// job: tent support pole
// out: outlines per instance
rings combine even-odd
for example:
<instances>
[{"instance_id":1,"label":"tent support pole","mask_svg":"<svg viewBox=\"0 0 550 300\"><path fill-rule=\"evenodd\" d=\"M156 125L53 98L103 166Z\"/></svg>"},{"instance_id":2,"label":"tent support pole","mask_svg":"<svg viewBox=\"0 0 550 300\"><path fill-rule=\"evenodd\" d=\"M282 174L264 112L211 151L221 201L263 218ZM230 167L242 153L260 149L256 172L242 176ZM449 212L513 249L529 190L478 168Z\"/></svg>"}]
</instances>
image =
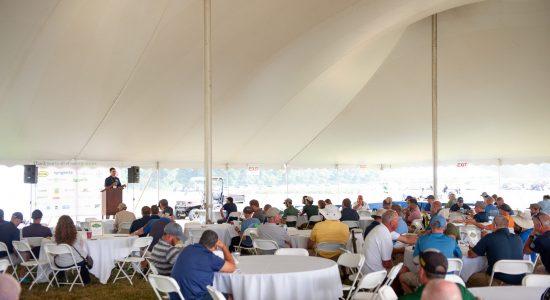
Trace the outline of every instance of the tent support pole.
<instances>
[{"instance_id":1,"label":"tent support pole","mask_svg":"<svg viewBox=\"0 0 550 300\"><path fill-rule=\"evenodd\" d=\"M437 82L437 13L432 16L431 46L432 52L431 51L432 65L432 154L433 176L433 191L434 195L438 200L438 171L437 173L438 165L438 105Z\"/></svg>"},{"instance_id":2,"label":"tent support pole","mask_svg":"<svg viewBox=\"0 0 550 300\"><path fill-rule=\"evenodd\" d=\"M212 142L212 122L211 107L212 103L211 94L212 87L211 78L211 0L204 0L204 174L205 178L204 191L204 197L206 212L206 218L207 222L212 222Z\"/></svg>"}]
</instances>

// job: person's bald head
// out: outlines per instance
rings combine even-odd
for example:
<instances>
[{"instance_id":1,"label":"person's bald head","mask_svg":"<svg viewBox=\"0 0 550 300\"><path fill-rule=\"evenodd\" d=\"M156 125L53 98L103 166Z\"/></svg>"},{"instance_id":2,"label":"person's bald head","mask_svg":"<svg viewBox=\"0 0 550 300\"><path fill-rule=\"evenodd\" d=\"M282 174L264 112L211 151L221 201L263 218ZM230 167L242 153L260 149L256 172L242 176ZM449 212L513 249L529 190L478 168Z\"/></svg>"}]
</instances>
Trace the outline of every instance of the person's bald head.
<instances>
[{"instance_id":1,"label":"person's bald head","mask_svg":"<svg viewBox=\"0 0 550 300\"><path fill-rule=\"evenodd\" d=\"M445 279L436 279L428 282L422 292L421 300L438 300L442 299L451 300L461 300L462 298L461 292L456 283L444 280Z\"/></svg>"},{"instance_id":2,"label":"person's bald head","mask_svg":"<svg viewBox=\"0 0 550 300\"><path fill-rule=\"evenodd\" d=\"M20 294L21 290L21 286L13 276L5 274L0 274L0 299L4 300L15 300L19 299Z\"/></svg>"},{"instance_id":3,"label":"person's bald head","mask_svg":"<svg viewBox=\"0 0 550 300\"><path fill-rule=\"evenodd\" d=\"M497 229L504 228L508 228L509 222L509 220L504 216L500 215L496 217L495 217L493 222L495 226Z\"/></svg>"}]
</instances>

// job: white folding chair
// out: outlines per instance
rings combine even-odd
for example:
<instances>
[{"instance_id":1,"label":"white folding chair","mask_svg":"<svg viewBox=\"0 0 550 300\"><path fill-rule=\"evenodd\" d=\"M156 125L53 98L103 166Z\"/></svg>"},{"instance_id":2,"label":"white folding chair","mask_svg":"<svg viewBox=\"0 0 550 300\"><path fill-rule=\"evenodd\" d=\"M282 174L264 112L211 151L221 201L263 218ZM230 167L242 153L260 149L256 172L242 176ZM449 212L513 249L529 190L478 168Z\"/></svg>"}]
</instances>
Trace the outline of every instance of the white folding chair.
<instances>
[{"instance_id":1,"label":"white folding chair","mask_svg":"<svg viewBox=\"0 0 550 300\"><path fill-rule=\"evenodd\" d=\"M532 262L524 260L499 260L494 264L489 285L491 287L495 272L496 273L502 273L512 275L516 275L528 273L533 273L534 266Z\"/></svg>"},{"instance_id":2,"label":"white folding chair","mask_svg":"<svg viewBox=\"0 0 550 300\"><path fill-rule=\"evenodd\" d=\"M390 270L387 275L387 279L384 285L391 286L393 282L399 273L403 265L403 263L402 262L394 266Z\"/></svg>"},{"instance_id":3,"label":"white folding chair","mask_svg":"<svg viewBox=\"0 0 550 300\"><path fill-rule=\"evenodd\" d=\"M532 287L550 287L550 275L536 274L527 274L523 279L522 284L523 286Z\"/></svg>"},{"instance_id":4,"label":"white folding chair","mask_svg":"<svg viewBox=\"0 0 550 300\"><path fill-rule=\"evenodd\" d=\"M147 236L135 239L133 243L132 247L128 254L125 258L116 260L116 265L119 269L112 283L116 282L116 280L126 278L132 286L133 284L132 280L136 273L139 273L147 282L147 278L141 269L140 264L147 259L145 257L148 248L153 241L152 237ZM128 272L132 267L133 271L131 276L128 275L124 269L128 265ZM132 256L134 251L142 253L138 256ZM122 271L124 277L119 276Z\"/></svg>"},{"instance_id":5,"label":"white folding chair","mask_svg":"<svg viewBox=\"0 0 550 300\"><path fill-rule=\"evenodd\" d=\"M378 295L378 299L383 300L397 300L398 298L395 292L392 288L393 287L385 285L379 288L377 295Z\"/></svg>"},{"instance_id":6,"label":"white folding chair","mask_svg":"<svg viewBox=\"0 0 550 300\"><path fill-rule=\"evenodd\" d=\"M252 241L258 237L258 233L257 228L247 228L243 233L240 240L239 244L236 248L237 252L241 252L241 250L246 250L256 254L256 250L255 249L253 244L252 247L248 247L242 246L243 240L247 239L246 238L246 237L250 237Z\"/></svg>"},{"instance_id":7,"label":"white folding chair","mask_svg":"<svg viewBox=\"0 0 550 300\"><path fill-rule=\"evenodd\" d=\"M422 219L416 219L412 221L411 226L414 227L414 233L418 233L424 230L423 221Z\"/></svg>"},{"instance_id":8,"label":"white folding chair","mask_svg":"<svg viewBox=\"0 0 550 300\"><path fill-rule=\"evenodd\" d=\"M127 234L131 233L129 231L132 223L130 222L124 222L119 225L118 233L123 234Z\"/></svg>"},{"instance_id":9,"label":"white folding chair","mask_svg":"<svg viewBox=\"0 0 550 300\"><path fill-rule=\"evenodd\" d=\"M385 279L387 274L387 270L383 270L375 272L369 273L363 276L359 282L353 294L352 299L373 299L378 291L379 288ZM364 289L370 290L370 292L360 292Z\"/></svg>"},{"instance_id":10,"label":"white folding chair","mask_svg":"<svg viewBox=\"0 0 550 300\"><path fill-rule=\"evenodd\" d=\"M35 256L30 245L25 241L13 241L12 243L15 251L19 257L21 261L20 266L25 267L27 271L21 281L23 281L30 275L32 279L32 282L29 288L30 291L34 285L40 277L44 275L44 271L43 266L48 265L48 261L39 261ZM37 273L35 278L33 272Z\"/></svg>"},{"instance_id":11,"label":"white folding chair","mask_svg":"<svg viewBox=\"0 0 550 300\"><path fill-rule=\"evenodd\" d=\"M228 216L227 221L228 219L228 223L231 220L238 220L240 217L240 213L238 212L231 212Z\"/></svg>"},{"instance_id":12,"label":"white folding chair","mask_svg":"<svg viewBox=\"0 0 550 300\"><path fill-rule=\"evenodd\" d=\"M309 252L305 249L301 248L280 248L275 251L275 255L292 256L309 256Z\"/></svg>"},{"instance_id":13,"label":"white folding chair","mask_svg":"<svg viewBox=\"0 0 550 300\"><path fill-rule=\"evenodd\" d=\"M26 241L28 245L32 248L36 247L40 247L42 243L43 237L25 237L20 240L22 241Z\"/></svg>"},{"instance_id":14,"label":"white folding chair","mask_svg":"<svg viewBox=\"0 0 550 300\"><path fill-rule=\"evenodd\" d=\"M285 221L287 225L288 227L292 228L296 227L297 221L298 220L297 216L291 215L290 215L286 217ZM288 224L290 223L294 223L293 225L295 226L289 226Z\"/></svg>"},{"instance_id":15,"label":"white folding chair","mask_svg":"<svg viewBox=\"0 0 550 300\"><path fill-rule=\"evenodd\" d=\"M13 262L8 250L8 248L6 244L2 242L0 242L0 252L5 252L6 254L7 260L9 261L10 265L12 268L12 274L18 281L19 279L17 272L17 265Z\"/></svg>"},{"instance_id":16,"label":"white folding chair","mask_svg":"<svg viewBox=\"0 0 550 300\"><path fill-rule=\"evenodd\" d=\"M0 273L4 275L7 270L11 265L9 260L5 259L0 259Z\"/></svg>"},{"instance_id":17,"label":"white folding chair","mask_svg":"<svg viewBox=\"0 0 550 300\"><path fill-rule=\"evenodd\" d=\"M351 285L347 285L343 284L343 291L348 291L348 295L347 295L346 299L350 299L351 296L355 288L357 281L362 275L361 270L365 261L365 257L361 254L349 253L342 253L337 260L337 264L344 267L349 269L351 272L350 278L353 278Z\"/></svg>"},{"instance_id":18,"label":"white folding chair","mask_svg":"<svg viewBox=\"0 0 550 300\"><path fill-rule=\"evenodd\" d=\"M83 282L82 278L80 274L80 266L77 265L76 259L72 250L72 247L67 244L48 244L44 245L47 258L49 264L53 274L46 289L46 293L51 285L55 282L58 288L61 284L70 285L69 292L71 292L73 287L77 282L80 278L80 285L85 286ZM77 274L74 279L72 283L66 282L59 282L56 275L60 272L72 271L70 270L76 271ZM55 257L61 255L70 255L72 259L72 265L65 267L59 267L55 262Z\"/></svg>"},{"instance_id":19,"label":"white folding chair","mask_svg":"<svg viewBox=\"0 0 550 300\"><path fill-rule=\"evenodd\" d=\"M208 291L213 300L226 300L225 296L219 291L217 290L213 287L209 285L208 284L207 289Z\"/></svg>"},{"instance_id":20,"label":"white folding chair","mask_svg":"<svg viewBox=\"0 0 550 300\"><path fill-rule=\"evenodd\" d=\"M349 228L349 229L358 228L359 226L359 221L342 221L342 223L346 224Z\"/></svg>"},{"instance_id":21,"label":"white folding chair","mask_svg":"<svg viewBox=\"0 0 550 300\"><path fill-rule=\"evenodd\" d=\"M278 243L272 240L260 239L254 239L253 242L253 247L255 248L256 254L262 254L264 250L265 251L269 251L269 253L272 253L278 249L279 249Z\"/></svg>"},{"instance_id":22,"label":"white folding chair","mask_svg":"<svg viewBox=\"0 0 550 300\"><path fill-rule=\"evenodd\" d=\"M448 266L447 273L450 274L455 274L459 276L460 276L462 268L463 268L463 263L462 259L456 258L449 258L448 261Z\"/></svg>"},{"instance_id":23,"label":"white folding chair","mask_svg":"<svg viewBox=\"0 0 550 300\"><path fill-rule=\"evenodd\" d=\"M445 280L448 281L450 281L461 285L465 287L466 287L464 280L458 275L454 274L448 274L445 276Z\"/></svg>"},{"instance_id":24,"label":"white folding chair","mask_svg":"<svg viewBox=\"0 0 550 300\"><path fill-rule=\"evenodd\" d=\"M174 278L168 276L164 276L160 275L151 274L147 277L149 278L149 282L153 289L156 295L158 300L170 299L169 293L177 293L181 300L185 300L181 292L178 284ZM159 293L166 293L165 298Z\"/></svg>"},{"instance_id":25,"label":"white folding chair","mask_svg":"<svg viewBox=\"0 0 550 300\"><path fill-rule=\"evenodd\" d=\"M310 224L313 222L318 222L322 221L322 216L320 215L314 215L310 217L308 221L307 227L309 228Z\"/></svg>"},{"instance_id":26,"label":"white folding chair","mask_svg":"<svg viewBox=\"0 0 550 300\"><path fill-rule=\"evenodd\" d=\"M346 249L346 245L335 242L319 242L315 247L315 251L317 256L318 256L320 252L343 252L342 249Z\"/></svg>"}]
</instances>

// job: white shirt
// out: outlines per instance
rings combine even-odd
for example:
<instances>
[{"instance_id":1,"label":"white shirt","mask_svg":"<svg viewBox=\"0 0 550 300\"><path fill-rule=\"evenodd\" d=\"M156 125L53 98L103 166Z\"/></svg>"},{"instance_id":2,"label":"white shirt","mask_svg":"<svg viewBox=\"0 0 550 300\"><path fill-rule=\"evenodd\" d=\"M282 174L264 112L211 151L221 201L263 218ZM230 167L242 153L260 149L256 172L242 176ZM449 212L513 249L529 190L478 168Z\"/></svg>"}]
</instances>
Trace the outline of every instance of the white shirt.
<instances>
[{"instance_id":1,"label":"white shirt","mask_svg":"<svg viewBox=\"0 0 550 300\"><path fill-rule=\"evenodd\" d=\"M366 274L378 271L385 270L381 261L391 261L393 246L392 237L390 232L384 224L381 224L372 229L365 239L363 247L363 253L365 257L365 263L362 269L363 274Z\"/></svg>"}]
</instances>

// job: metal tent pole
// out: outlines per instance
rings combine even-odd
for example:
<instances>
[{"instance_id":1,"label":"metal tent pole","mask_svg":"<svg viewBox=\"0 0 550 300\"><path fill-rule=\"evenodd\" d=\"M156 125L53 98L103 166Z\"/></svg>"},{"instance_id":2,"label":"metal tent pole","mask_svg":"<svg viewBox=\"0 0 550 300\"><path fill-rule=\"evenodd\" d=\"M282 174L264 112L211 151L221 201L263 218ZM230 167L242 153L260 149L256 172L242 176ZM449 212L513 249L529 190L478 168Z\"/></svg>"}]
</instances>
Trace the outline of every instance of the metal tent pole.
<instances>
[{"instance_id":1,"label":"metal tent pole","mask_svg":"<svg viewBox=\"0 0 550 300\"><path fill-rule=\"evenodd\" d=\"M207 222L211 222L212 218L212 137L212 121L211 108L212 104L211 93L212 88L211 77L211 0L204 0L204 174L205 178L204 189L204 194L206 213L206 218Z\"/></svg>"},{"instance_id":2,"label":"metal tent pole","mask_svg":"<svg viewBox=\"0 0 550 300\"><path fill-rule=\"evenodd\" d=\"M432 54L431 52L432 60L432 154L433 176L433 188L434 196L438 199L438 130L438 105L437 82L437 13L432 16L432 33L431 31L432 39Z\"/></svg>"}]
</instances>

